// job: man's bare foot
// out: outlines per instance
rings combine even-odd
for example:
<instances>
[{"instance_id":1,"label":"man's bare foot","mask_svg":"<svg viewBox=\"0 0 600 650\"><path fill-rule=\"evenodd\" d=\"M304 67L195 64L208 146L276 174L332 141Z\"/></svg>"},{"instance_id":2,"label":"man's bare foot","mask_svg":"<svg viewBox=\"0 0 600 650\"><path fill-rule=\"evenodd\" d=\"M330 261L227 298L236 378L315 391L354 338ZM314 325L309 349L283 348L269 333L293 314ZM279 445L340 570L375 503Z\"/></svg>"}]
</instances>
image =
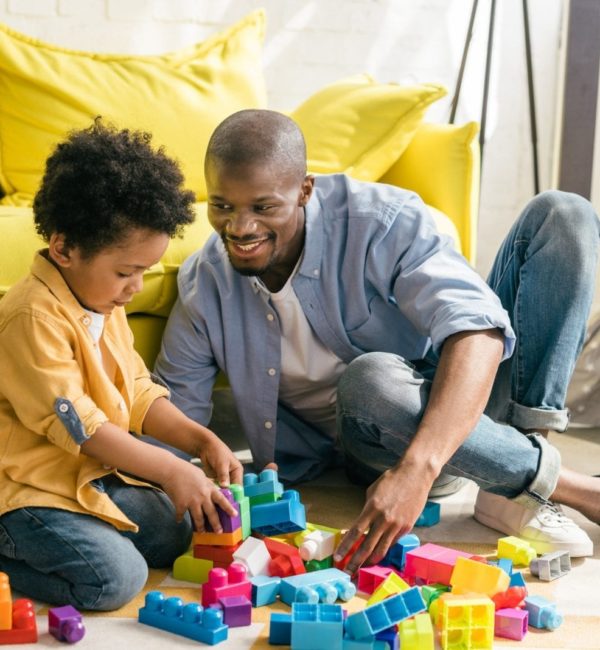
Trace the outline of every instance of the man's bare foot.
<instances>
[{"instance_id":1,"label":"man's bare foot","mask_svg":"<svg viewBox=\"0 0 600 650\"><path fill-rule=\"evenodd\" d=\"M552 501L566 505L573 508L595 523L600 524L600 477L589 476L566 468L562 468L559 475L559 479L554 492L550 497Z\"/></svg>"}]
</instances>

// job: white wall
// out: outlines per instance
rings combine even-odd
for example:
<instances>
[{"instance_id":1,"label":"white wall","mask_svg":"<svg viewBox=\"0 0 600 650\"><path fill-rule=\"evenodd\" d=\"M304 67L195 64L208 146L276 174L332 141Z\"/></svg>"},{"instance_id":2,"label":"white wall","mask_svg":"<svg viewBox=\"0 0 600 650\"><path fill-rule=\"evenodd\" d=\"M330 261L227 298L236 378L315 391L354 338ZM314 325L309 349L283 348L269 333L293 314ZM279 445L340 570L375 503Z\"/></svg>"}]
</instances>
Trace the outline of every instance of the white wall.
<instances>
[{"instance_id":1,"label":"white wall","mask_svg":"<svg viewBox=\"0 0 600 650\"><path fill-rule=\"evenodd\" d=\"M157 53L175 49L202 39L241 18L255 8L266 7L268 21L264 60L271 109L292 108L326 83L357 72L368 72L381 81L427 81L443 83L452 92L457 76L472 0L37 0L0 0L0 20L13 28L52 43L68 47L105 52ZM521 0L503 0L498 3L487 141L483 168L478 269L486 274L496 248L520 209L533 193ZM541 179L542 189L549 187L556 101L556 78L563 0L529 0L538 111ZM481 1L456 122L479 118L488 22L489 2ZM447 121L451 96L431 107L427 118L433 121Z\"/></svg>"}]
</instances>

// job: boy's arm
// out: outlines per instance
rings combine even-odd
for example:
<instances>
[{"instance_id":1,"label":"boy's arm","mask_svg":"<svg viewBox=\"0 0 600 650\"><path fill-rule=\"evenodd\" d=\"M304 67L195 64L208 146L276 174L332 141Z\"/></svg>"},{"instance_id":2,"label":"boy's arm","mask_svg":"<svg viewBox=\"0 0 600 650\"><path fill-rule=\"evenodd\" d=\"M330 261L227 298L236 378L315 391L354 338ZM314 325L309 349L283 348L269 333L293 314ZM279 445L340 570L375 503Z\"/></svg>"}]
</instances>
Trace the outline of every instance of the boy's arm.
<instances>
[{"instance_id":1,"label":"boy's arm","mask_svg":"<svg viewBox=\"0 0 600 650\"><path fill-rule=\"evenodd\" d=\"M212 431L192 420L165 398L160 398L155 400L147 411L143 424L143 432L161 441L177 448L194 457L198 457L209 472L214 475L220 485L227 485L231 482L241 484L243 479L243 471L242 466L233 453Z\"/></svg>"},{"instance_id":2,"label":"boy's arm","mask_svg":"<svg viewBox=\"0 0 600 650\"><path fill-rule=\"evenodd\" d=\"M504 338L498 329L462 332L449 337L443 345L439 365L434 378L428 404L418 429L404 455L393 468L386 471L367 491L367 500L361 513L342 541L335 556L344 557L358 538L368 530L368 535L348 565L348 570L354 571L370 557L375 561L383 557L392 543L400 536L409 532L423 509L432 484L447 462L468 436L484 411L503 352Z\"/></svg>"},{"instance_id":3,"label":"boy's arm","mask_svg":"<svg viewBox=\"0 0 600 650\"><path fill-rule=\"evenodd\" d=\"M116 468L161 486L173 502L178 520L182 518L186 510L189 510L197 530L204 530L204 517L206 516L214 530L218 533L222 530L215 507L215 503L231 514L235 515L235 510L213 482L207 478L201 469L165 450L142 441L110 422L106 422L100 426L90 438L81 445L81 452L105 465Z\"/></svg>"}]
</instances>

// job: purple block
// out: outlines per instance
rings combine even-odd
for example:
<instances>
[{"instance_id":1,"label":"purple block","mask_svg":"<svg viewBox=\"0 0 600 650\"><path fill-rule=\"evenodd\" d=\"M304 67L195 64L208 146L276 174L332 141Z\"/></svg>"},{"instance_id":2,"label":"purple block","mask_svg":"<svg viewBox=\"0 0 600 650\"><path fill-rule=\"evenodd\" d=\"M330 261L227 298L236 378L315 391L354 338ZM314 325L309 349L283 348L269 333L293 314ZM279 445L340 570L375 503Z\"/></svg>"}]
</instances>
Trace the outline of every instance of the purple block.
<instances>
[{"instance_id":1,"label":"purple block","mask_svg":"<svg viewBox=\"0 0 600 650\"><path fill-rule=\"evenodd\" d=\"M221 488L219 489L235 509L238 514L234 516L229 515L221 508L217 504L216 509L223 531L227 533L233 532L241 527L241 519L239 511L239 507L233 496L232 492L227 488ZM214 532L207 518L205 521L205 528L206 532Z\"/></svg>"},{"instance_id":2,"label":"purple block","mask_svg":"<svg viewBox=\"0 0 600 650\"><path fill-rule=\"evenodd\" d=\"M495 619L494 632L495 636L517 640L522 640L527 631L528 625L528 614L527 610L512 608L504 608L495 611Z\"/></svg>"},{"instance_id":3,"label":"purple block","mask_svg":"<svg viewBox=\"0 0 600 650\"><path fill-rule=\"evenodd\" d=\"M244 596L236 595L238 596L226 596L219 598L219 603L223 610L224 618L224 623L230 627L236 627L247 626L251 624L252 603Z\"/></svg>"},{"instance_id":4,"label":"purple block","mask_svg":"<svg viewBox=\"0 0 600 650\"><path fill-rule=\"evenodd\" d=\"M49 609L48 616L49 633L55 637L58 641L65 641L69 643L75 643L83 638L85 634L85 628L82 620L82 616L73 606L68 605Z\"/></svg>"}]
</instances>

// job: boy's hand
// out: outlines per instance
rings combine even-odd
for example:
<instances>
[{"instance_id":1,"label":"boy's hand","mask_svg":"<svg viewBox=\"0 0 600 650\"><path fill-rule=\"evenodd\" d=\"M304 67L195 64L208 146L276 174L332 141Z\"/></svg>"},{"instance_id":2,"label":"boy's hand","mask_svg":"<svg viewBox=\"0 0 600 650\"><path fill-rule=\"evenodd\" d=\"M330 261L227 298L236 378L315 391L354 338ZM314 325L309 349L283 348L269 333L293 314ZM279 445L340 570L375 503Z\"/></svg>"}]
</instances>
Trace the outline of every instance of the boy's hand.
<instances>
[{"instance_id":1,"label":"boy's hand","mask_svg":"<svg viewBox=\"0 0 600 650\"><path fill-rule=\"evenodd\" d=\"M226 487L233 483L242 485L243 479L243 470L242 465L227 445L220 440L216 435L212 434L209 438L204 440L201 447L198 452L198 455L201 460L207 474L214 477L220 486Z\"/></svg>"},{"instance_id":2,"label":"boy's hand","mask_svg":"<svg viewBox=\"0 0 600 650\"><path fill-rule=\"evenodd\" d=\"M214 532L218 533L223 532L215 506L220 506L224 511L233 516L237 514L236 510L220 491L218 486L198 467L186 461L177 459L161 485L163 489L175 506L177 522L181 520L188 509L195 528L199 532L205 531L205 518L208 520Z\"/></svg>"}]
</instances>

